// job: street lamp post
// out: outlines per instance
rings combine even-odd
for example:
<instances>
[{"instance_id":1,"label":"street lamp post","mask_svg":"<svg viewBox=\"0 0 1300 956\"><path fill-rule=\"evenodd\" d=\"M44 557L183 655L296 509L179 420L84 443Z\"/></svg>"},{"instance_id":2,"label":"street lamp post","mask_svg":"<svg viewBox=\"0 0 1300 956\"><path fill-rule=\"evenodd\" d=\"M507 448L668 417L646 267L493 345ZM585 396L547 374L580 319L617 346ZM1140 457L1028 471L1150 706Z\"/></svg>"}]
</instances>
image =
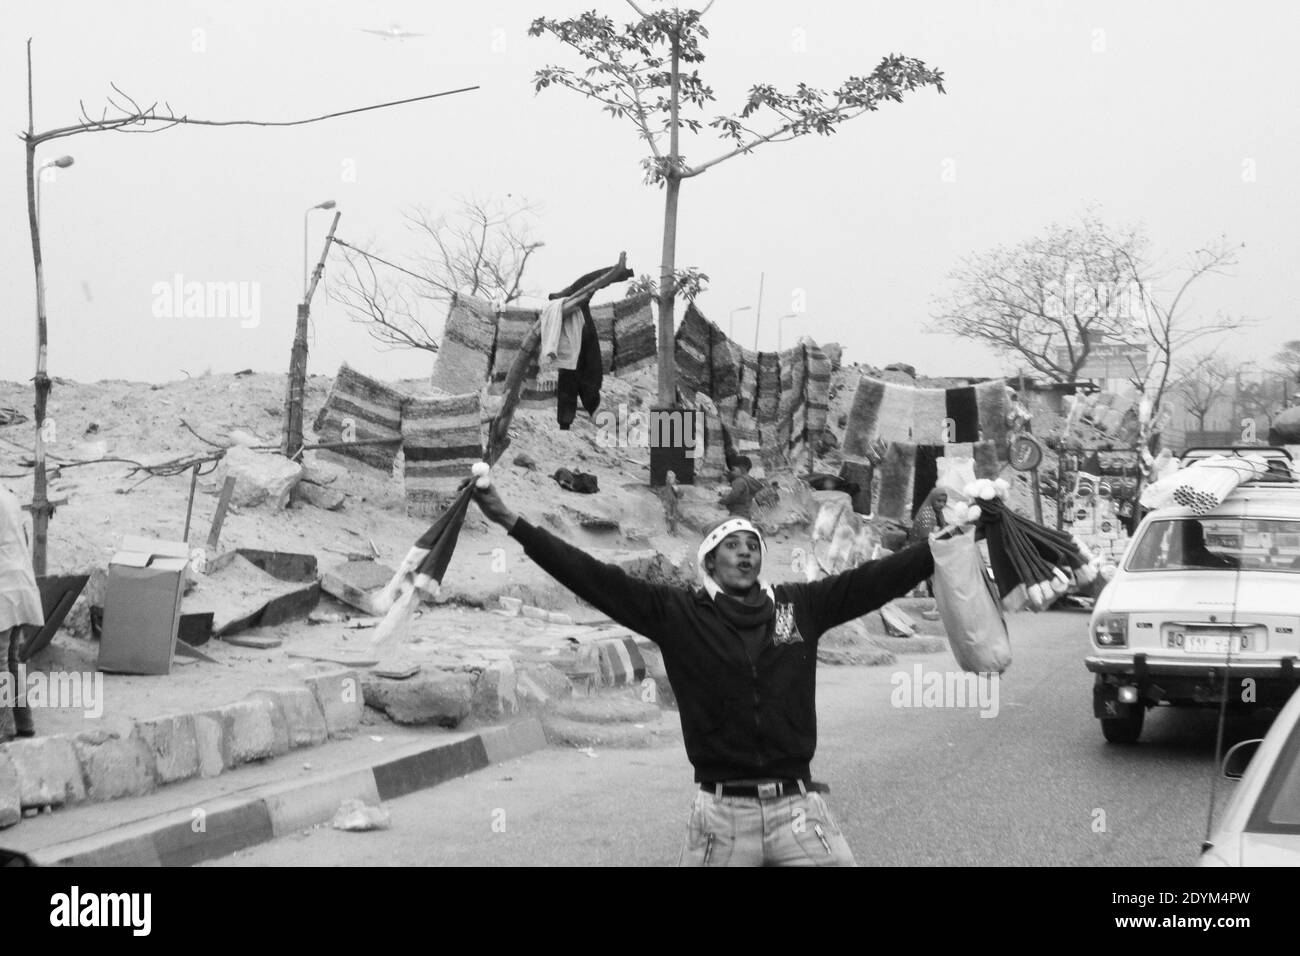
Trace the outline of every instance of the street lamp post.
<instances>
[{"instance_id":1,"label":"street lamp post","mask_svg":"<svg viewBox=\"0 0 1300 956\"><path fill-rule=\"evenodd\" d=\"M734 340L734 316L739 313L752 310L752 306L744 306L731 310L729 317L728 338Z\"/></svg>"},{"instance_id":2,"label":"street lamp post","mask_svg":"<svg viewBox=\"0 0 1300 956\"><path fill-rule=\"evenodd\" d=\"M328 200L310 208L304 213L304 296L305 298L309 283L309 263L308 240L308 222L310 212L316 210L326 210L335 208L336 204L335 200Z\"/></svg>"},{"instance_id":3,"label":"street lamp post","mask_svg":"<svg viewBox=\"0 0 1300 956\"><path fill-rule=\"evenodd\" d=\"M788 318L796 317L797 313L792 312L781 316L778 320L777 352L781 352L782 334L783 321Z\"/></svg>"},{"instance_id":4,"label":"street lamp post","mask_svg":"<svg viewBox=\"0 0 1300 956\"><path fill-rule=\"evenodd\" d=\"M74 158L68 155L45 161L39 168L35 184L35 194L36 214L39 226L40 211L41 205L40 198L41 192L40 185L43 178L43 171L49 167L67 168L74 164Z\"/></svg>"},{"instance_id":5,"label":"street lamp post","mask_svg":"<svg viewBox=\"0 0 1300 956\"><path fill-rule=\"evenodd\" d=\"M51 381L47 373L47 347L48 339L43 260L40 245L39 207L41 174L48 167L66 168L74 164L71 155L44 162L38 169L34 163L35 145L29 138L27 146L28 208L36 286L37 332L37 361L34 379L35 395L34 407L35 419L33 491L31 509L33 520L32 561L34 574L38 577L45 576L48 525L55 503L49 500L47 490L45 435L46 408Z\"/></svg>"}]
</instances>

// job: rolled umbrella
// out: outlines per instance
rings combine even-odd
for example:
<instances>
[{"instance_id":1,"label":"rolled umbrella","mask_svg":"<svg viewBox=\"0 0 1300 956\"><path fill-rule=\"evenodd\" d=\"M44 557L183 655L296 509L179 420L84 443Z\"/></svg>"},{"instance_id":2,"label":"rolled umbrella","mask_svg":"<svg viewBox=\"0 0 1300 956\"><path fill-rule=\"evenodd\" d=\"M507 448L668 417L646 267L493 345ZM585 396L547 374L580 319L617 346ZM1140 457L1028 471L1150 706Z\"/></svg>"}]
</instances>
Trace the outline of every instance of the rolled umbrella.
<instances>
[{"instance_id":1,"label":"rolled umbrella","mask_svg":"<svg viewBox=\"0 0 1300 956\"><path fill-rule=\"evenodd\" d=\"M474 482L469 481L461 488L437 521L419 538L379 597L379 606L386 608L385 617L376 630L372 648L381 658L402 641L422 597L435 597L448 567L474 490ZM506 377L502 406L490 425L484 461L489 467L497 462L510 443L509 430L529 366L539 351L541 339L540 318L525 337ZM625 253L621 253L617 264L564 299L563 312L568 313L579 308L599 289L630 276ZM483 474L476 465L476 477Z\"/></svg>"}]
</instances>

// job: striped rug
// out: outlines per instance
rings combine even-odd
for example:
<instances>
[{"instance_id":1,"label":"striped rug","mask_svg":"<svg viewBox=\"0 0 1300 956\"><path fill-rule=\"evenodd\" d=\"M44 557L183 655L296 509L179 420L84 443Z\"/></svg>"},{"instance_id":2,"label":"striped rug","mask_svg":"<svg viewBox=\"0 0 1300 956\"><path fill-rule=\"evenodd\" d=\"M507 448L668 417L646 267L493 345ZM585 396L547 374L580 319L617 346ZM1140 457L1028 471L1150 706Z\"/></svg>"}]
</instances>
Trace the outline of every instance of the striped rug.
<instances>
[{"instance_id":1,"label":"striped rug","mask_svg":"<svg viewBox=\"0 0 1300 956\"><path fill-rule=\"evenodd\" d=\"M626 374L655 363L657 359L657 342L655 318L651 306L652 296L645 292L612 303L613 315L613 351L611 371L615 374Z\"/></svg>"},{"instance_id":2,"label":"striped rug","mask_svg":"<svg viewBox=\"0 0 1300 956\"><path fill-rule=\"evenodd\" d=\"M409 398L402 407L401 431L405 463L404 482L409 514L427 515L437 513L456 492L461 481L469 475L473 464L482 459L482 418L479 392L455 396Z\"/></svg>"},{"instance_id":3,"label":"striped rug","mask_svg":"<svg viewBox=\"0 0 1300 956\"><path fill-rule=\"evenodd\" d=\"M315 419L314 430L318 441L326 443L344 443L331 451L374 467L390 474L401 443L401 409L405 395L362 374L345 363L339 369L326 400ZM350 442L366 442L379 439L391 440L391 444L361 444L349 446Z\"/></svg>"},{"instance_id":4,"label":"striped rug","mask_svg":"<svg viewBox=\"0 0 1300 956\"><path fill-rule=\"evenodd\" d=\"M432 382L434 387L449 394L462 394L478 390L488 378L496 343L496 315L491 303L468 296L455 296L452 301L434 368Z\"/></svg>"}]
</instances>

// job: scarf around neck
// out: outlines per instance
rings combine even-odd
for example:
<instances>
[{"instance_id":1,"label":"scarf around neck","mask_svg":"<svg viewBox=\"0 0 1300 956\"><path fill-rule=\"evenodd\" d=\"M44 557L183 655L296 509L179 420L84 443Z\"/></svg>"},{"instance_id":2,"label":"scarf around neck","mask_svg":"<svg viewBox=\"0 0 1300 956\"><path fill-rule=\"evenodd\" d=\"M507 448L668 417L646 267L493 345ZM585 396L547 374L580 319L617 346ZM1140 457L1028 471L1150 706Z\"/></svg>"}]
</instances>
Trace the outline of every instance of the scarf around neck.
<instances>
[{"instance_id":1,"label":"scarf around neck","mask_svg":"<svg viewBox=\"0 0 1300 956\"><path fill-rule=\"evenodd\" d=\"M753 533L760 541L760 554L765 562L767 554L766 545L761 532L749 521L743 518L733 518L722 523L712 530L702 542L697 553L697 566L702 586L724 619L735 628L742 631L765 625L774 618L775 610L774 592L771 586L760 579L755 587L762 596L760 601L750 599L738 598L726 593L717 582L705 569L705 558L730 534L741 531Z\"/></svg>"}]
</instances>

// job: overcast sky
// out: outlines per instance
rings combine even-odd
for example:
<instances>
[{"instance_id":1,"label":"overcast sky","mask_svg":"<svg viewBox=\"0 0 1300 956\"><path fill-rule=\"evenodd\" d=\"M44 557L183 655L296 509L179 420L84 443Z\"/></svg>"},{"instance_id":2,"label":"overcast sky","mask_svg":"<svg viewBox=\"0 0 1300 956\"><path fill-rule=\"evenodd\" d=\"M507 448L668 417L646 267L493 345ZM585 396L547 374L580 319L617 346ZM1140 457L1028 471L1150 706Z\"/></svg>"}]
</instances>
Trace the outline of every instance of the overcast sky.
<instances>
[{"instance_id":1,"label":"overcast sky","mask_svg":"<svg viewBox=\"0 0 1300 956\"><path fill-rule=\"evenodd\" d=\"M1195 290L1195 308L1252 318L1259 324L1225 346L1244 358L1266 358L1283 339L1300 337L1295 276L1300 256L1300 6L1286 2L855 2L716 0L702 73L718 95L715 113L736 110L752 82L832 87L893 51L920 58L946 74L947 96L925 91L843 126L838 134L773 145L716 167L682 188L678 260L713 277L699 307L723 326L735 308L737 338L752 345L760 272L766 275L759 346L776 346L776 321L802 289L808 311L784 324L787 345L800 332L845 345L850 362L912 362L924 375L997 374L1002 362L976 346L921 331L950 270L965 255L1026 238L1095 204L1112 223L1143 222L1167 266L1220 233L1245 244L1232 277L1209 279ZM0 111L9 134L26 128L24 40L33 37L37 131L76 122L79 99L98 111L113 82L142 102L168 101L177 112L210 119L290 119L471 85L477 92L289 129L176 128L156 135L85 134L43 145L37 162L71 153L76 164L42 186L52 376L169 380L189 373L287 369L296 303L301 295L304 209L329 198L340 204L340 237L400 259L411 250L400 212L417 204L443 211L461 195L526 197L542 207L536 233L547 243L531 263L527 284L537 292L557 289L626 250L636 272L658 272L663 194L642 184L641 149L630 128L568 90L532 91L532 72L549 63L578 65L555 40L526 36L532 17L576 15L585 5L562 0L249 2L51 0L6 6L0 48ZM10 138L0 157L0 277L5 294L0 379L27 380L34 369L34 288L20 140ZM384 378L428 375L431 359L425 353L380 353L337 304L317 296L310 369L331 375L342 359ZM156 318L156 285L182 281L239 282L257 293L258 318ZM429 35L396 42L362 31L393 26ZM707 159L720 149L711 137L687 146L687 160ZM311 219L314 257L330 217L318 211ZM598 8L622 19L626 5L603 1Z\"/></svg>"}]
</instances>

